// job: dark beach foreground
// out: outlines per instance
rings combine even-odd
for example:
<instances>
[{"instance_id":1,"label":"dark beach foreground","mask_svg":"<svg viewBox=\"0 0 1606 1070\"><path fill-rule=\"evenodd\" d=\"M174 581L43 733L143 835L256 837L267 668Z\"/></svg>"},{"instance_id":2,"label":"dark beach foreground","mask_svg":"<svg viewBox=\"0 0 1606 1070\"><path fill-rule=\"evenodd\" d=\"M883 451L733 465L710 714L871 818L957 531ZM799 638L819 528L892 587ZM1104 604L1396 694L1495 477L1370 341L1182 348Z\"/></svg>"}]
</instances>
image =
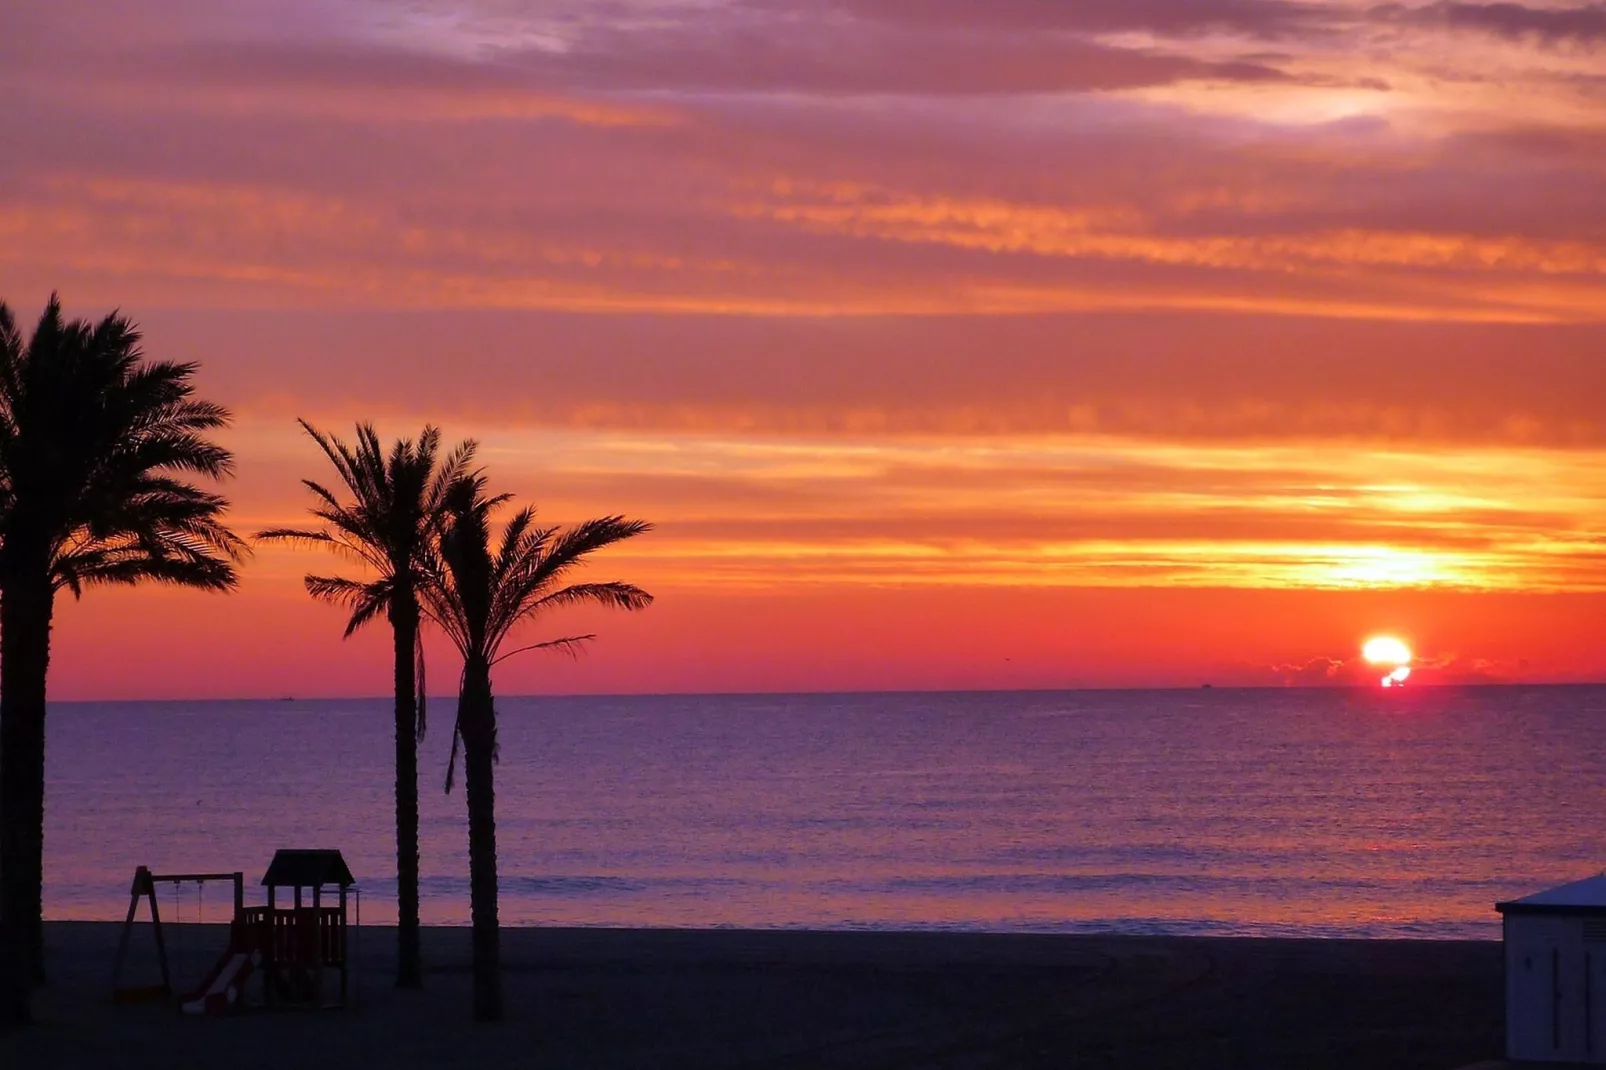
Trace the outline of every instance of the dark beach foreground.
<instances>
[{"instance_id":1,"label":"dark beach foreground","mask_svg":"<svg viewBox=\"0 0 1606 1070\"><path fill-rule=\"evenodd\" d=\"M1502 1047L1501 954L1496 943L713 930L505 929L508 1021L477 1027L469 1021L468 933L457 928L426 931L427 985L422 992L397 992L388 985L394 930L367 927L361 934L354 1008L327 1012L247 1012L217 1020L185 1016L172 1006L112 1006L108 995L118 924L53 923L47 927L52 984L36 998L37 1026L0 1036L0 1067L273 1068L320 1065L404 1067L966 1067L1414 1068L1445 1070L1497 1056Z\"/></svg>"}]
</instances>

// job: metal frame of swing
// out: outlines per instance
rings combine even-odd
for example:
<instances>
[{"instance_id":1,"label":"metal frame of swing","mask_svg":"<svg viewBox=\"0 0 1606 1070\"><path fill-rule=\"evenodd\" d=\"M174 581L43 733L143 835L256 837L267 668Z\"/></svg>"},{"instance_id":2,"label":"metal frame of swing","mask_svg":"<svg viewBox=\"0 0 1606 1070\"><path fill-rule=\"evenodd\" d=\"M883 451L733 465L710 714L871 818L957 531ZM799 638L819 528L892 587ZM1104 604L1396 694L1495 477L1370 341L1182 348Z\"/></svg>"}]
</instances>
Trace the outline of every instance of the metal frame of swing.
<instances>
[{"instance_id":1,"label":"metal frame of swing","mask_svg":"<svg viewBox=\"0 0 1606 1070\"><path fill-rule=\"evenodd\" d=\"M130 891L130 902L118 945L112 980L113 998L118 1003L130 1003L164 1001L174 996L156 888L157 883L195 883L202 888L206 882L231 882L233 886L233 912L230 923L232 927L238 925L244 916L244 872L217 873L155 874L142 864L136 868ZM149 903L161 978L160 985L124 986L120 983L134 925L142 897Z\"/></svg>"}]
</instances>

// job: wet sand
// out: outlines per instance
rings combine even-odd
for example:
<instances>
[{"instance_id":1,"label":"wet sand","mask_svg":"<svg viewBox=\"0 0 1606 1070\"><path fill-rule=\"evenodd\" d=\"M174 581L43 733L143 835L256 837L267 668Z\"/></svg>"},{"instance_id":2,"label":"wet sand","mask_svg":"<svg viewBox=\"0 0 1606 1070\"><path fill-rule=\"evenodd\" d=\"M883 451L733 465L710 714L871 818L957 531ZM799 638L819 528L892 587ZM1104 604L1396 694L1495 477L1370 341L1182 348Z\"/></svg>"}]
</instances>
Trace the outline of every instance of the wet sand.
<instances>
[{"instance_id":1,"label":"wet sand","mask_svg":"<svg viewBox=\"0 0 1606 1070\"><path fill-rule=\"evenodd\" d=\"M227 1068L234 1070L318 1065L394 1067L899 1067L1414 1068L1446 1070L1498 1056L1502 1046L1500 945L1490 942L1325 941L959 934L560 929L503 930L508 1020L488 1027L471 1024L468 932L434 928L424 934L428 974L424 991L398 992L389 986L395 931L370 927L361 933L354 1008L324 1012L250 1011L216 1020L186 1016L170 1005L113 1006L108 995L119 925L104 923L51 923L47 935L52 984L36 997L37 1026L0 1036L0 1067Z\"/></svg>"}]
</instances>

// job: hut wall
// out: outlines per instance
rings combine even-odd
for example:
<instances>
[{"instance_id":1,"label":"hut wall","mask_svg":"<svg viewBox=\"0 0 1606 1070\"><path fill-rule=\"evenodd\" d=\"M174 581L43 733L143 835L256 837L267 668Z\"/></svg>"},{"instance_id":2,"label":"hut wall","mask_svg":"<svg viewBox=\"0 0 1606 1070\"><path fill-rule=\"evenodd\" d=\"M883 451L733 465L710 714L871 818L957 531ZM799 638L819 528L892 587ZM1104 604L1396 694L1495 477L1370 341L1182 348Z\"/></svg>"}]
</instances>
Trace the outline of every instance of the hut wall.
<instances>
[{"instance_id":1,"label":"hut wall","mask_svg":"<svg viewBox=\"0 0 1606 1070\"><path fill-rule=\"evenodd\" d=\"M1606 918L1552 913L1507 913L1505 923L1507 1057L1514 1060L1606 1064Z\"/></svg>"}]
</instances>

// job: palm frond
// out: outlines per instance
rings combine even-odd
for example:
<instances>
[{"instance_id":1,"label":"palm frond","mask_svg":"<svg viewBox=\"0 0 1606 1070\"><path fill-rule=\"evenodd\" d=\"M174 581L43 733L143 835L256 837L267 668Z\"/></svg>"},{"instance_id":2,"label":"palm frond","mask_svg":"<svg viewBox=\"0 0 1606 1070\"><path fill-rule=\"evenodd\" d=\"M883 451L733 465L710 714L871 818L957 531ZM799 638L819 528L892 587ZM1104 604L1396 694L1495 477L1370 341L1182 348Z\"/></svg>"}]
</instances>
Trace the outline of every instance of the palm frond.
<instances>
[{"instance_id":1,"label":"palm frond","mask_svg":"<svg viewBox=\"0 0 1606 1070\"><path fill-rule=\"evenodd\" d=\"M491 662L493 666L522 653L540 650L554 650L575 659L583 652L586 644L596 639L594 633L549 640L520 647L513 650L501 653Z\"/></svg>"},{"instance_id":2,"label":"palm frond","mask_svg":"<svg viewBox=\"0 0 1606 1070\"><path fill-rule=\"evenodd\" d=\"M344 495L310 479L302 481L315 500L309 511L322 526L314 529L279 528L260 533L259 537L324 548L359 564L378 578L373 581L352 581L383 596L383 604L363 602L363 610L348 622L347 635L391 608L390 599L403 598L416 602L435 553L434 545L441 527L442 506L431 486L443 474L436 463L440 431L427 425L416 440L400 438L386 450L373 424L358 423L352 444L320 430L304 419L299 423L338 474ZM415 672L422 674L422 649L415 652ZM461 446L450 456L463 457L465 450Z\"/></svg>"},{"instance_id":3,"label":"palm frond","mask_svg":"<svg viewBox=\"0 0 1606 1070\"><path fill-rule=\"evenodd\" d=\"M415 727L415 741L422 741L425 737L427 729L427 689L425 652L422 629L415 630L414 658L416 710Z\"/></svg>"},{"instance_id":4,"label":"palm frond","mask_svg":"<svg viewBox=\"0 0 1606 1070\"><path fill-rule=\"evenodd\" d=\"M349 638L364 626L371 622L387 611L390 601L389 597L369 599L359 602L355 607L344 631L343 638Z\"/></svg>"},{"instance_id":5,"label":"palm frond","mask_svg":"<svg viewBox=\"0 0 1606 1070\"><path fill-rule=\"evenodd\" d=\"M237 586L238 578L234 568L225 562L195 554L159 558L142 555L96 555L91 551L80 556L59 560L54 573L56 586L65 587L77 595L88 585L131 585L150 582L214 591L231 591Z\"/></svg>"},{"instance_id":6,"label":"palm frond","mask_svg":"<svg viewBox=\"0 0 1606 1070\"><path fill-rule=\"evenodd\" d=\"M611 608L633 611L644 609L652 604L654 597L644 590L631 584L615 581L573 584L536 599L530 606L531 613L568 606L589 603Z\"/></svg>"},{"instance_id":7,"label":"palm frond","mask_svg":"<svg viewBox=\"0 0 1606 1070\"><path fill-rule=\"evenodd\" d=\"M238 584L234 567L250 550L224 523L228 501L189 484L182 476L225 477L232 472L232 454L205 436L230 420L226 408L193 398L194 364L145 360L135 325L115 312L94 323L64 319L58 297L52 296L25 346L8 309L0 317L0 538L48 547L48 582L79 595L86 586L151 581L224 591Z\"/></svg>"},{"instance_id":8,"label":"palm frond","mask_svg":"<svg viewBox=\"0 0 1606 1070\"><path fill-rule=\"evenodd\" d=\"M336 539L328 531L311 529L274 528L259 530L253 537L263 541L274 541L297 542L312 546L322 546L335 543Z\"/></svg>"},{"instance_id":9,"label":"palm frond","mask_svg":"<svg viewBox=\"0 0 1606 1070\"><path fill-rule=\"evenodd\" d=\"M351 608L360 599L366 597L370 589L369 584L343 577L322 576L310 574L304 577L304 585L309 594L317 600L326 601L344 608Z\"/></svg>"},{"instance_id":10,"label":"palm frond","mask_svg":"<svg viewBox=\"0 0 1606 1070\"><path fill-rule=\"evenodd\" d=\"M459 700L453 727L449 757L444 783L444 793L450 794L454 784L455 769L462 742L462 718L464 702L464 693L466 686L466 667L464 674L460 676L459 689Z\"/></svg>"}]
</instances>

